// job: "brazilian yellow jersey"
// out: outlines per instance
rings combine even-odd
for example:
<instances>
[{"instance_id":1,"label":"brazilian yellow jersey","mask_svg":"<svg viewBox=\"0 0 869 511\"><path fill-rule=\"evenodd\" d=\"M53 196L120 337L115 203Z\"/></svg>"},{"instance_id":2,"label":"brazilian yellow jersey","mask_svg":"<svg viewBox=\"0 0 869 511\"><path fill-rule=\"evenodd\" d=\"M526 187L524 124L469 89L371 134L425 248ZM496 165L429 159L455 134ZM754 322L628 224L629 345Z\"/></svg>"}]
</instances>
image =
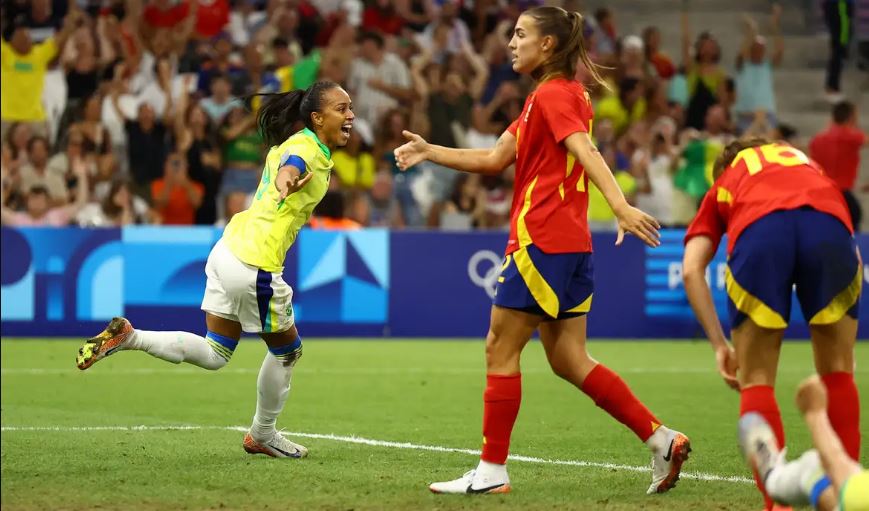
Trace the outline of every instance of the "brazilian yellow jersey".
<instances>
[{"instance_id":1,"label":"brazilian yellow jersey","mask_svg":"<svg viewBox=\"0 0 869 511\"><path fill-rule=\"evenodd\" d=\"M864 470L849 477L841 489L839 508L842 511L865 511L869 510L869 471Z\"/></svg>"},{"instance_id":2,"label":"brazilian yellow jersey","mask_svg":"<svg viewBox=\"0 0 869 511\"><path fill-rule=\"evenodd\" d=\"M308 221L314 208L322 199L327 191L333 164L330 151L311 130L306 128L293 135L279 146L272 147L268 153L261 180L251 205L248 209L233 216L223 234L223 240L233 254L244 263L274 273L282 272L285 256L301 229ZM282 201L274 182L279 169L292 154L304 160L307 172L313 172L313 177L305 186Z\"/></svg>"}]
</instances>

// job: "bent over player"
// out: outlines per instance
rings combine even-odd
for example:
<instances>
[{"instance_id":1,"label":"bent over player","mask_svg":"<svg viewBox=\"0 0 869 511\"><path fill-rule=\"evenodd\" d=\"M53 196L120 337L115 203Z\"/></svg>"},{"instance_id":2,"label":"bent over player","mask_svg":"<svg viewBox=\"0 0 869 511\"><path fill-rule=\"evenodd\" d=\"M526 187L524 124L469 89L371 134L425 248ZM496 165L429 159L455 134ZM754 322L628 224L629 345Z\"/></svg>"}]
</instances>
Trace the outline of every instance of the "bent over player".
<instances>
[{"instance_id":1,"label":"bent over player","mask_svg":"<svg viewBox=\"0 0 869 511\"><path fill-rule=\"evenodd\" d=\"M511 211L511 227L503 268L498 280L486 344L487 383L484 396L482 456L476 469L455 480L430 484L432 493L506 493L511 489L506 467L511 434L521 402L520 353L537 329L553 372L583 391L611 416L632 430L652 452L652 480L648 493L665 492L674 486L690 449L687 436L663 426L617 374L590 356L586 348L586 315L592 306L593 274L591 238L587 219L589 178L599 188L618 218L620 244L626 230L653 247L659 245L657 220L629 205L590 137L593 113L586 89L574 77L579 59L603 83L584 49L582 15L556 7L535 7L524 12L518 19L510 45L514 70L531 76L537 84L519 116L491 149L454 149L429 144L418 135L405 132L409 142L394 151L399 165L403 170L425 159L456 170L484 174L497 174L516 161L515 191Z\"/></svg>"},{"instance_id":2,"label":"bent over player","mask_svg":"<svg viewBox=\"0 0 869 511\"><path fill-rule=\"evenodd\" d=\"M138 350L173 363L185 362L210 370L220 369L230 360L243 331L260 335L269 348L257 379L257 403L252 425L243 442L245 451L277 457L305 457L308 449L286 439L276 431L275 424L288 396L293 367L302 352L302 342L294 323L291 288L282 278L283 264L287 251L327 191L332 165L332 151L347 144L354 119L350 97L340 86L331 82L316 82L308 89L268 95L256 118L269 150L259 186L250 207L232 218L208 258L205 269L207 280L202 306L208 331L205 337L186 332L164 332L137 330L124 318L114 318L103 332L85 342L77 358L77 366L83 371L105 357L119 351ZM297 120L304 123L305 129L292 133Z\"/></svg>"},{"instance_id":3,"label":"bent over player","mask_svg":"<svg viewBox=\"0 0 869 511\"><path fill-rule=\"evenodd\" d=\"M860 447L859 402L853 374L858 302L862 281L862 267L854 238L849 212L841 193L818 165L792 146L757 137L731 142L712 167L715 180L687 232L683 265L685 289L689 300L715 352L719 371L727 383L741 392L740 417L752 412L760 414L774 431L779 450L785 446L783 426L774 391L780 347L789 320L794 286L811 334L815 366L830 397L828 415L849 456L857 461ZM704 272L725 232L728 238L726 280L733 348L728 344L715 310ZM773 503L764 493L767 508L771 510Z\"/></svg>"}]
</instances>

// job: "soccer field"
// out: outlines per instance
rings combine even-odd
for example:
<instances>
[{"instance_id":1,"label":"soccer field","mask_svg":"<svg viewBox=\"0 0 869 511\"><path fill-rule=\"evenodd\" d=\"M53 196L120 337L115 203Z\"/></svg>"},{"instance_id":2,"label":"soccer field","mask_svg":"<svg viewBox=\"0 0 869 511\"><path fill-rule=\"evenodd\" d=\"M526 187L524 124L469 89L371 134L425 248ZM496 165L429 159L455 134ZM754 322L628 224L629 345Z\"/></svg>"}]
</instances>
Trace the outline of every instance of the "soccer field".
<instances>
[{"instance_id":1,"label":"soccer field","mask_svg":"<svg viewBox=\"0 0 869 511\"><path fill-rule=\"evenodd\" d=\"M663 422L690 435L694 449L676 489L662 496L645 496L650 477L647 449L629 431L594 406L590 399L549 372L540 343L532 341L523 355L523 402L513 437L514 459L509 464L514 493L501 496L449 496L429 494L426 483L457 477L476 464L480 438L484 368L482 341L406 341L306 340L305 353L296 368L290 400L277 425L311 451L307 460L280 460L245 454L240 443L254 411L256 376L265 351L264 343L252 340L241 343L228 367L212 373L187 365L175 366L139 353L122 352L81 373L74 364L78 341L2 340L2 509L329 509L453 509L758 510L763 506L735 445L738 394L726 388L715 372L712 352L704 342L590 342L590 353L618 371ZM791 453L799 453L810 444L792 401L795 384L813 370L809 343L785 344L780 365L778 392ZM863 365L857 375L863 411L869 397L869 370ZM857 361L869 362L869 344L858 345ZM867 438L869 420L864 414L862 433Z\"/></svg>"}]
</instances>

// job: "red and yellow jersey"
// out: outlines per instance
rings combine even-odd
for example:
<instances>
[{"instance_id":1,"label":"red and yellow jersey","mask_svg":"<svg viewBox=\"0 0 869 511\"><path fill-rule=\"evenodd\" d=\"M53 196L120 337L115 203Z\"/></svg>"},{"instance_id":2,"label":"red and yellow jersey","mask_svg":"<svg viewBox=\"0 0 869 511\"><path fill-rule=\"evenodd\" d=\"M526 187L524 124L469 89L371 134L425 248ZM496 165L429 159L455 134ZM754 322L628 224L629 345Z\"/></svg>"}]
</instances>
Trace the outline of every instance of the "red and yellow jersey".
<instances>
[{"instance_id":1,"label":"red and yellow jersey","mask_svg":"<svg viewBox=\"0 0 869 511\"><path fill-rule=\"evenodd\" d=\"M748 226L762 217L774 211L795 209L805 206L834 216L853 233L849 212L843 197L837 186L824 172L818 164L811 160L802 152L785 143L774 143L742 150L715 182L705 196L698 213L686 232L685 242L696 236L708 236L716 246L725 232L728 237L727 254L731 253L737 239Z\"/></svg>"},{"instance_id":2,"label":"red and yellow jersey","mask_svg":"<svg viewBox=\"0 0 869 511\"><path fill-rule=\"evenodd\" d=\"M523 247L533 244L546 253L591 252L591 239L587 220L588 198L588 179L583 168L567 150L563 143L564 139L575 132L590 132L593 115L590 100L582 84L573 80L555 79L543 83L527 98L520 117L507 128L516 138L515 191L511 209L511 227L506 253L510 254Z\"/></svg>"}]
</instances>

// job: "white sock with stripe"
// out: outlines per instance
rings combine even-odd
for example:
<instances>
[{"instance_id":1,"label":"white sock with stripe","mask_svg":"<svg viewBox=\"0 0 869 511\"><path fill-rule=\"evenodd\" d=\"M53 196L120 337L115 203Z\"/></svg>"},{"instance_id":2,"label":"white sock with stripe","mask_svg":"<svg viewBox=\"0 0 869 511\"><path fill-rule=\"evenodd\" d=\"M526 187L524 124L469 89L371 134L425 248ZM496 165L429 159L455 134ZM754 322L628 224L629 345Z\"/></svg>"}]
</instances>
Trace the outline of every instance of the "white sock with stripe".
<instances>
[{"instance_id":1,"label":"white sock with stripe","mask_svg":"<svg viewBox=\"0 0 869 511\"><path fill-rule=\"evenodd\" d=\"M256 442L269 442L277 431L275 425L278 416L282 411L290 391L292 374L295 363L301 355L301 339L297 337L295 341L290 345L277 348L270 347L261 366L257 382L257 406L250 432Z\"/></svg>"},{"instance_id":2,"label":"white sock with stripe","mask_svg":"<svg viewBox=\"0 0 869 511\"><path fill-rule=\"evenodd\" d=\"M181 331L169 332L135 330L122 348L143 351L157 358L177 364L186 362L205 369L216 370L226 365L238 342L210 331L205 338L195 334Z\"/></svg>"}]
</instances>

